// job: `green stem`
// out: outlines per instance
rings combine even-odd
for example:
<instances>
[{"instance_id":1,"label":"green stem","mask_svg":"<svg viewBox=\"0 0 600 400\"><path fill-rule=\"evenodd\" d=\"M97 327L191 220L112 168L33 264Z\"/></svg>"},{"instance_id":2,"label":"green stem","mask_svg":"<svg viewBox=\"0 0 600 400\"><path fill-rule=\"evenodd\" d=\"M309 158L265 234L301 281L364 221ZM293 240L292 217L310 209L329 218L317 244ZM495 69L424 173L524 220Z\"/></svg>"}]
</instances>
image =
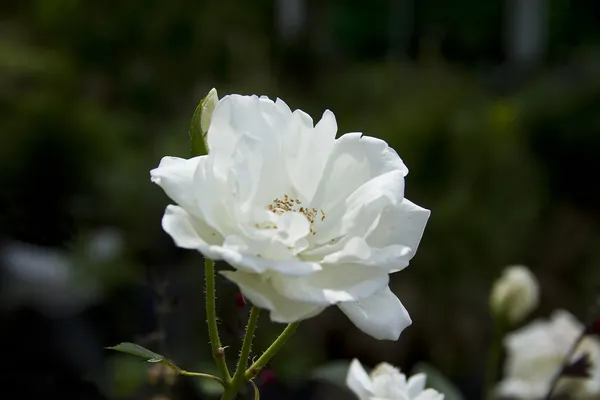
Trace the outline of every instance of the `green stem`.
<instances>
[{"instance_id":1,"label":"green stem","mask_svg":"<svg viewBox=\"0 0 600 400\"><path fill-rule=\"evenodd\" d=\"M485 381L483 389L483 399L493 399L493 390L499 374L499 368L502 351L502 340L507 328L507 322L500 316L495 316L493 323L493 331L492 340L489 351L488 356Z\"/></svg>"},{"instance_id":2,"label":"green stem","mask_svg":"<svg viewBox=\"0 0 600 400\"><path fill-rule=\"evenodd\" d=\"M236 371L230 384L223 393L222 400L230 399L234 399L235 396L246 381L245 372L250 354L255 330L257 326L260 310L259 308L252 306L246 328L246 332L241 349Z\"/></svg>"},{"instance_id":3,"label":"green stem","mask_svg":"<svg viewBox=\"0 0 600 400\"><path fill-rule=\"evenodd\" d=\"M259 308L252 306L249 317L246 329L246 333L240 353L240 355L235 375L234 376L234 380L239 380L244 378L245 369L247 368L248 360L250 353L255 331L258 321L260 310Z\"/></svg>"},{"instance_id":4,"label":"green stem","mask_svg":"<svg viewBox=\"0 0 600 400\"><path fill-rule=\"evenodd\" d=\"M206 295L206 311L209 335L213 357L215 361L221 377L225 384L228 385L231 380L225 357L224 349L221 344L218 331L215 300L215 264L213 260L206 258L205 263Z\"/></svg>"},{"instance_id":5,"label":"green stem","mask_svg":"<svg viewBox=\"0 0 600 400\"><path fill-rule=\"evenodd\" d=\"M272 358L285 344L294 333L299 325L299 322L295 322L289 324L282 332L279 336L271 345L261 356L258 360L253 363L245 372L245 379L248 380L253 379L260 371Z\"/></svg>"}]
</instances>

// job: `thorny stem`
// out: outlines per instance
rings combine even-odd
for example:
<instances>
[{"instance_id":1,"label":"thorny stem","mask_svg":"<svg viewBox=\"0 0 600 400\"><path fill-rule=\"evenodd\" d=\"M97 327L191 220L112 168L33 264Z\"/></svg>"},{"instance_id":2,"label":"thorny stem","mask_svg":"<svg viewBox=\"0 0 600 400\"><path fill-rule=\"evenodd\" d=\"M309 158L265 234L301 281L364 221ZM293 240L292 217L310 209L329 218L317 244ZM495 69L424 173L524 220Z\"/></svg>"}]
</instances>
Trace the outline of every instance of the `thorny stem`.
<instances>
[{"instance_id":1,"label":"thorny stem","mask_svg":"<svg viewBox=\"0 0 600 400\"><path fill-rule=\"evenodd\" d=\"M260 371L271 359L285 344L294 333L299 325L299 322L295 322L289 324L282 332L279 336L263 354L246 370L245 375L245 380L250 380L254 378Z\"/></svg>"},{"instance_id":2,"label":"thorny stem","mask_svg":"<svg viewBox=\"0 0 600 400\"><path fill-rule=\"evenodd\" d=\"M581 333L573 343L564 358L562 363L557 372L554 376L551 382L550 386L546 395L544 398L546 400L550 400L556 389L561 376L565 370L570 364L577 349L582 341L588 333L587 329L583 329Z\"/></svg>"},{"instance_id":3,"label":"thorny stem","mask_svg":"<svg viewBox=\"0 0 600 400\"><path fill-rule=\"evenodd\" d=\"M257 326L260 311L258 307L252 306L246 328L246 332L241 349L236 371L230 384L223 393L222 400L233 399L237 393L246 381L245 372L250 354L255 330Z\"/></svg>"},{"instance_id":4,"label":"thorny stem","mask_svg":"<svg viewBox=\"0 0 600 400\"><path fill-rule=\"evenodd\" d=\"M231 378L226 362L224 350L221 344L218 331L215 300L215 264L213 260L206 258L205 263L206 295L206 311L209 335L213 357L215 361L221 377L225 384L229 385Z\"/></svg>"}]
</instances>

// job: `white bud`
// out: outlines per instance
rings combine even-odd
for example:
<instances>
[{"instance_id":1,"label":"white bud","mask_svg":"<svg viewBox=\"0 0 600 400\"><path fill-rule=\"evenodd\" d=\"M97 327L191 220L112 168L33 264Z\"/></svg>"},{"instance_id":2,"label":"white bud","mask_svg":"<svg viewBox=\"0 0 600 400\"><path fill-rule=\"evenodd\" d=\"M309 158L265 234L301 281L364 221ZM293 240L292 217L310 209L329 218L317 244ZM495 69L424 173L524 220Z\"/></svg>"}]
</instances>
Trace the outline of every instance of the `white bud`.
<instances>
[{"instance_id":1,"label":"white bud","mask_svg":"<svg viewBox=\"0 0 600 400\"><path fill-rule=\"evenodd\" d=\"M515 324L521 321L538 305L539 299L539 289L537 280L528 268L524 266L512 266L506 268L501 276L494 284L491 292L490 301L490 307L492 312L495 316L505 318L509 323Z\"/></svg>"}]
</instances>

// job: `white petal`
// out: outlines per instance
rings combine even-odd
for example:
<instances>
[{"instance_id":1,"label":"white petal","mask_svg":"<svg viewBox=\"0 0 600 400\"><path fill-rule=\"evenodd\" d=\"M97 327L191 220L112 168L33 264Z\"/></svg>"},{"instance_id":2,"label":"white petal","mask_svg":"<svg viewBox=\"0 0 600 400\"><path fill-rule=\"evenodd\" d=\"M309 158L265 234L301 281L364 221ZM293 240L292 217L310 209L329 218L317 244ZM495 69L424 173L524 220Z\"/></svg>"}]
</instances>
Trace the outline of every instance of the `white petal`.
<instances>
[{"instance_id":1,"label":"white petal","mask_svg":"<svg viewBox=\"0 0 600 400\"><path fill-rule=\"evenodd\" d=\"M506 378L497 385L495 392L497 396L509 398L516 398L531 399L542 398L547 392L549 388L549 384L542 384L537 381L526 381L518 379Z\"/></svg>"},{"instance_id":2,"label":"white petal","mask_svg":"<svg viewBox=\"0 0 600 400\"><path fill-rule=\"evenodd\" d=\"M412 323L409 314L400 301L388 287L363 301L355 302L338 303L338 306L359 329L379 340L397 340L401 332Z\"/></svg>"},{"instance_id":3,"label":"white petal","mask_svg":"<svg viewBox=\"0 0 600 400\"><path fill-rule=\"evenodd\" d=\"M373 394L372 387L372 383L369 377L361 363L357 359L353 359L351 363L347 374L346 381L346 385L358 396L359 400L370 400Z\"/></svg>"},{"instance_id":4,"label":"white petal","mask_svg":"<svg viewBox=\"0 0 600 400\"><path fill-rule=\"evenodd\" d=\"M274 103L266 97L230 95L223 98L215 108L207 138L211 152L210 156L215 157L214 172L221 181L229 180L235 196L240 203L242 210L248 211L253 204L267 205L275 198L284 194L284 190L288 189L285 184L289 182L281 152L281 143L291 125L291 113L286 105L281 101Z\"/></svg>"},{"instance_id":5,"label":"white petal","mask_svg":"<svg viewBox=\"0 0 600 400\"><path fill-rule=\"evenodd\" d=\"M379 225L382 214L388 208L396 206L403 201L404 180L401 171L396 170L385 173L367 181L340 203L332 210L327 210L325 219L315 227L316 234L313 240L322 245L308 252L307 255L323 257L328 254L339 251L345 246L347 241L354 237L366 237ZM341 237L341 241L335 240Z\"/></svg>"},{"instance_id":6,"label":"white petal","mask_svg":"<svg viewBox=\"0 0 600 400\"><path fill-rule=\"evenodd\" d=\"M417 249L430 213L430 211L416 205L408 200L403 199L399 205L391 205L385 208L375 227L368 233L366 240L359 236L343 240L332 245L327 246L306 252L312 256L320 254L327 254L322 258L322 263L358 263L370 266L377 266L385 269L389 272L396 272L408 266L409 262L415 254ZM366 209L361 209L361 214L357 215L357 226L366 226L369 218Z\"/></svg>"},{"instance_id":7,"label":"white petal","mask_svg":"<svg viewBox=\"0 0 600 400\"><path fill-rule=\"evenodd\" d=\"M408 381L408 391L410 399L414 398L425 389L426 381L426 375L423 373L419 373L410 377Z\"/></svg>"},{"instance_id":8,"label":"white petal","mask_svg":"<svg viewBox=\"0 0 600 400\"><path fill-rule=\"evenodd\" d=\"M270 317L273 322L288 323L293 322L312 317L320 313L325 308L318 305L291 300L277 293L265 278L259 274L255 274L238 271L220 271L223 275L238 285L244 296L256 306L262 308L270 310Z\"/></svg>"},{"instance_id":9,"label":"white petal","mask_svg":"<svg viewBox=\"0 0 600 400\"><path fill-rule=\"evenodd\" d=\"M404 187L404 179L399 171L392 171L374 178L362 185L345 199L343 203L339 203L334 210L329 210L323 224L319 225L316 236L318 240L336 238L343 235L350 236L366 236L376 227L383 212L386 208L402 202Z\"/></svg>"},{"instance_id":10,"label":"white petal","mask_svg":"<svg viewBox=\"0 0 600 400\"><path fill-rule=\"evenodd\" d=\"M221 249L218 243L222 241L222 237L202 220L191 215L181 207L173 205L168 205L165 211L162 221L162 227L172 238L177 246L188 249L194 249L203 253L207 257L215 259L221 259Z\"/></svg>"},{"instance_id":11,"label":"white petal","mask_svg":"<svg viewBox=\"0 0 600 400\"><path fill-rule=\"evenodd\" d=\"M359 265L336 265L328 266L322 270L314 273L296 277L277 275L272 278L273 287L281 294L291 299L325 305L335 304L341 302L364 300L388 286L389 276L386 271L366 268Z\"/></svg>"},{"instance_id":12,"label":"white petal","mask_svg":"<svg viewBox=\"0 0 600 400\"><path fill-rule=\"evenodd\" d=\"M444 400L444 394L440 393L433 389L425 389L419 396L414 398L414 400Z\"/></svg>"},{"instance_id":13,"label":"white petal","mask_svg":"<svg viewBox=\"0 0 600 400\"><path fill-rule=\"evenodd\" d=\"M409 262L416 252L423 234L426 225L430 215L430 211L419 206L404 198L401 203L395 207L390 207L385 209L380 219L377 227L369 235L367 239L368 244L376 248L384 248L391 245L402 245L410 250L401 256L401 261Z\"/></svg>"},{"instance_id":14,"label":"white petal","mask_svg":"<svg viewBox=\"0 0 600 400\"><path fill-rule=\"evenodd\" d=\"M328 110L324 113L322 118L314 128L311 117L299 110L293 112L292 125L288 133L285 137L283 147L284 159L291 182L300 198L307 202L312 201L324 169L334 144L337 131L337 125L334 114Z\"/></svg>"},{"instance_id":15,"label":"white petal","mask_svg":"<svg viewBox=\"0 0 600 400\"><path fill-rule=\"evenodd\" d=\"M372 379L380 375L394 375L399 377L400 383L402 387L405 387L407 382L404 374L400 372L399 368L395 367L387 362L381 362L372 370L370 375Z\"/></svg>"},{"instance_id":16,"label":"white petal","mask_svg":"<svg viewBox=\"0 0 600 400\"><path fill-rule=\"evenodd\" d=\"M195 215L200 214L194 191L194 174L199 165L205 163L206 155L189 159L185 159L176 157L163 157L158 167L150 171L151 177L151 181L161 186L167 195L174 201Z\"/></svg>"},{"instance_id":17,"label":"white petal","mask_svg":"<svg viewBox=\"0 0 600 400\"><path fill-rule=\"evenodd\" d=\"M288 260L296 257L299 253L308 248L309 244L306 238L310 233L310 223L304 214L293 212L288 212L278 215L266 210L254 209L254 217L250 223L243 223L244 217L240 215L238 229L239 234L228 236L225 245L237 249L237 251L242 252L271 260Z\"/></svg>"},{"instance_id":18,"label":"white petal","mask_svg":"<svg viewBox=\"0 0 600 400\"><path fill-rule=\"evenodd\" d=\"M373 391L376 396L387 399L410 400L407 391L405 374L389 374L387 375L372 376L373 387Z\"/></svg>"},{"instance_id":19,"label":"white petal","mask_svg":"<svg viewBox=\"0 0 600 400\"><path fill-rule=\"evenodd\" d=\"M218 150L233 153L231 146L235 146L235 142L231 142L236 136L247 135L258 140L277 140L277 129L288 124L291 118L291 114L285 103L280 101L276 104L265 96L260 98L256 96L229 95L222 98L217 105L212 115L211 123L207 138L211 151ZM222 137L222 131L227 133L226 137Z\"/></svg>"},{"instance_id":20,"label":"white petal","mask_svg":"<svg viewBox=\"0 0 600 400\"><path fill-rule=\"evenodd\" d=\"M281 243L289 247L294 247L298 241L306 237L310 232L310 223L305 215L298 212L286 212L277 218L277 228L275 232L277 233L276 237Z\"/></svg>"},{"instance_id":21,"label":"white petal","mask_svg":"<svg viewBox=\"0 0 600 400\"><path fill-rule=\"evenodd\" d=\"M407 257L413 253L411 248L401 245L392 245L380 249L371 247L368 245L366 240L360 237L353 237L345 243L340 250L327 255L323 258L322 263L329 263L333 264L342 263L353 263L371 267L379 267L388 272L395 272L400 270L408 265Z\"/></svg>"},{"instance_id":22,"label":"white petal","mask_svg":"<svg viewBox=\"0 0 600 400\"><path fill-rule=\"evenodd\" d=\"M227 251L223 253L222 258L235 268L243 270L247 272L264 273L270 270L279 272L284 275L295 276L300 276L313 273L322 269L321 265L317 263L308 261L302 261L295 258L281 259L280 260L269 258L265 258L260 255L261 250L254 247L248 246L248 239L241 236L231 235L224 240L223 248Z\"/></svg>"},{"instance_id":23,"label":"white petal","mask_svg":"<svg viewBox=\"0 0 600 400\"><path fill-rule=\"evenodd\" d=\"M382 140L366 136L361 137L361 133L348 133L337 139L327 163L313 201L313 207L329 210L334 210L337 204L344 201L352 192L371 179L387 172L395 170L400 171L403 177L407 175L408 170L396 152Z\"/></svg>"},{"instance_id":24,"label":"white petal","mask_svg":"<svg viewBox=\"0 0 600 400\"><path fill-rule=\"evenodd\" d=\"M413 400L411 399L407 398L405 394L401 393L397 398L392 398L395 400ZM384 397L375 396L373 397L372 397L368 400L390 400L390 397Z\"/></svg>"}]
</instances>

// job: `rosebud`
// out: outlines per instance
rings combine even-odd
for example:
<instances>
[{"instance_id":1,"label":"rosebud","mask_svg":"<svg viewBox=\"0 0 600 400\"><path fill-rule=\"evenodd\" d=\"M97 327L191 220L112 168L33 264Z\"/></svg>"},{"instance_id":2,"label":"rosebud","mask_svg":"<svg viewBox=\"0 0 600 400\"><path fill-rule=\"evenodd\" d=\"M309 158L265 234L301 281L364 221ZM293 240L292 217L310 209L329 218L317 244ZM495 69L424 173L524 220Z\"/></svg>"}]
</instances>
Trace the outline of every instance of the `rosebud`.
<instances>
[{"instance_id":1,"label":"rosebud","mask_svg":"<svg viewBox=\"0 0 600 400\"><path fill-rule=\"evenodd\" d=\"M596 317L593 322L588 326L587 330L588 334L594 334L600 336L600 317Z\"/></svg>"},{"instance_id":2,"label":"rosebud","mask_svg":"<svg viewBox=\"0 0 600 400\"><path fill-rule=\"evenodd\" d=\"M215 88L212 88L204 100L201 103L200 127L203 135L205 137L209 129L211 118L215 107L218 102L218 96L217 92Z\"/></svg>"},{"instance_id":3,"label":"rosebud","mask_svg":"<svg viewBox=\"0 0 600 400\"><path fill-rule=\"evenodd\" d=\"M244 297L242 293L240 292L239 291L236 295L235 303L237 308L242 308L246 306L246 302Z\"/></svg>"},{"instance_id":4,"label":"rosebud","mask_svg":"<svg viewBox=\"0 0 600 400\"><path fill-rule=\"evenodd\" d=\"M260 386L264 386L269 384L275 381L276 377L274 372L270 369L264 369L260 376Z\"/></svg>"},{"instance_id":5,"label":"rosebud","mask_svg":"<svg viewBox=\"0 0 600 400\"><path fill-rule=\"evenodd\" d=\"M192 117L190 128L191 149L194 156L198 156L205 155L208 151L208 146L206 138L209 128L212 115L218 101L218 95L216 89L212 88L209 92L207 96L200 101Z\"/></svg>"},{"instance_id":6,"label":"rosebud","mask_svg":"<svg viewBox=\"0 0 600 400\"><path fill-rule=\"evenodd\" d=\"M537 306L539 299L539 289L537 280L528 268L521 266L512 266L505 269L502 275L494 284L491 292L490 301L490 307L493 314L497 317L505 318L510 323L515 324L521 321Z\"/></svg>"}]
</instances>

